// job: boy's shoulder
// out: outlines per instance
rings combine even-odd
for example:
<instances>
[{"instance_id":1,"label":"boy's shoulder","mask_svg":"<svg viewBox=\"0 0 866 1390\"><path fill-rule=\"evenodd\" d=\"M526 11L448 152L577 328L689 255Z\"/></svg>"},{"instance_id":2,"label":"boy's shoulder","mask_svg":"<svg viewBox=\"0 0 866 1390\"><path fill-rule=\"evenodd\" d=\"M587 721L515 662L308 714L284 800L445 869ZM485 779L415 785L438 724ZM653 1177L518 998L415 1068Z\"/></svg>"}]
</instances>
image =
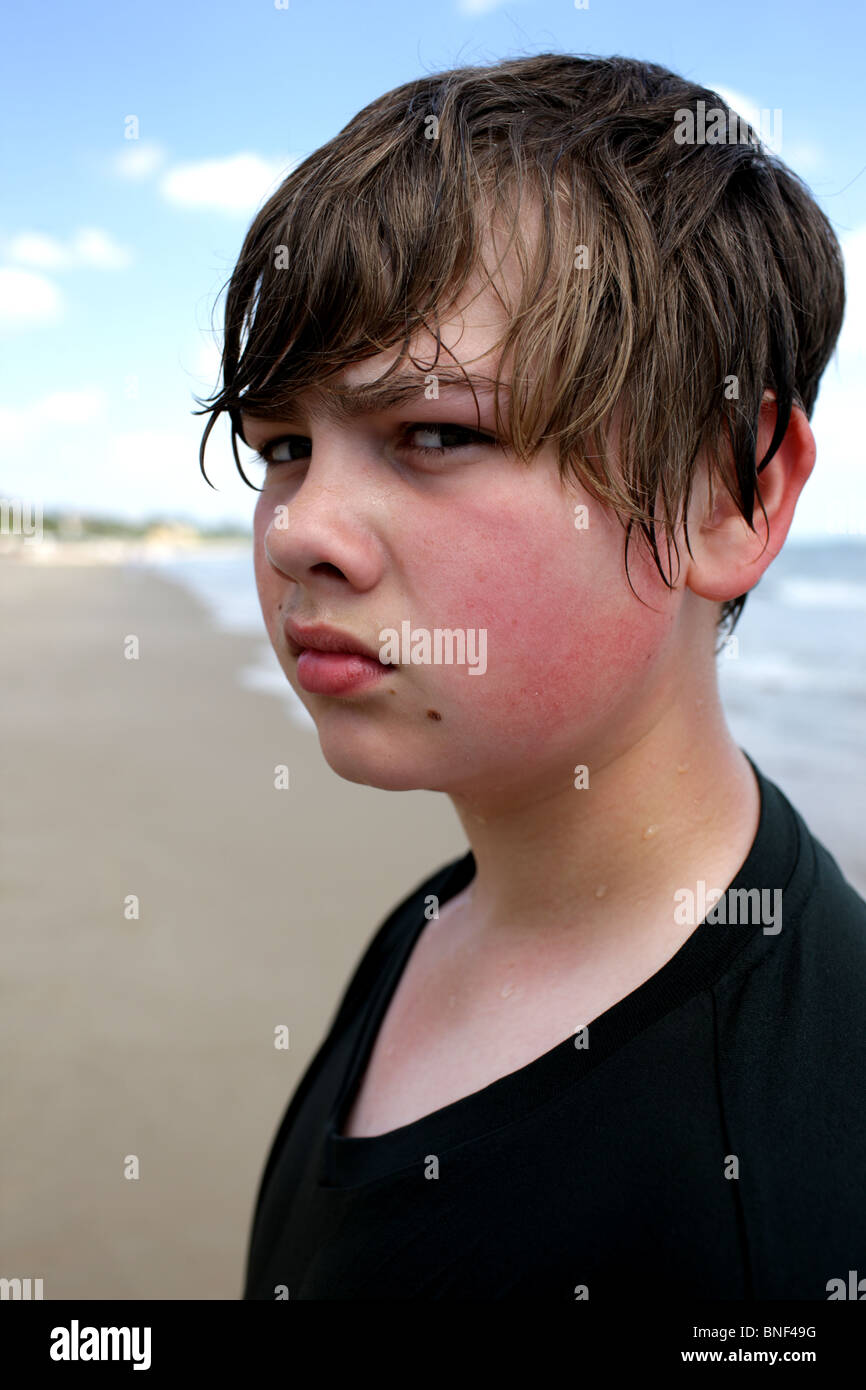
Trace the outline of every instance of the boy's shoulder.
<instances>
[{"instance_id":1,"label":"boy's shoulder","mask_svg":"<svg viewBox=\"0 0 866 1390\"><path fill-rule=\"evenodd\" d=\"M803 1287L827 1288L857 1261L866 1209L866 1052L866 902L844 876L835 859L773 783L769 791L797 838L796 861L788 884L782 886L784 917L777 936L757 937L737 965L716 984L713 1011L719 1097L729 1157L737 1159L736 1188L745 1219L753 1278L760 1297L803 1297Z\"/></svg>"},{"instance_id":2,"label":"boy's shoulder","mask_svg":"<svg viewBox=\"0 0 866 1390\"><path fill-rule=\"evenodd\" d=\"M816 1104L824 1108L835 1090L866 1085L866 1029L863 1025L866 996L866 901L846 878L832 854L810 831L802 816L791 808L799 843L795 869L787 885L780 885L781 919L768 937L759 933L713 990L721 1007L718 1021L722 1059L727 1069L758 1067L778 1097L786 1091L796 1105L805 1100L811 1086Z\"/></svg>"},{"instance_id":3,"label":"boy's shoulder","mask_svg":"<svg viewBox=\"0 0 866 1390\"><path fill-rule=\"evenodd\" d=\"M785 916L781 936L785 936L784 926L789 928L786 939L804 980L820 991L827 983L827 971L837 973L844 966L850 987L856 988L863 984L866 970L866 901L844 874L832 853L811 830L804 817L792 804L776 784L761 775L762 795L774 799L778 808L771 828L775 845L780 841L782 814L786 816L796 838L796 856L788 884L780 887Z\"/></svg>"},{"instance_id":4,"label":"boy's shoulder","mask_svg":"<svg viewBox=\"0 0 866 1390\"><path fill-rule=\"evenodd\" d=\"M840 866L774 781L756 769L762 796L762 818L753 850L739 878L778 898L773 927L759 932L713 991L722 1007L719 1024L724 1057L724 1030L731 1030L727 1064L736 1069L738 1056L756 1061L753 1049L761 1045L765 1062L776 1062L778 1082L786 1084L795 1076L801 1095L810 1075L820 1091L822 1073L836 1056L838 1082L850 1084L855 1066L862 1066L866 1078L866 1031L863 1027L863 1004L866 998L866 902L841 871ZM752 1038L752 1047L744 1050L744 1037Z\"/></svg>"},{"instance_id":5,"label":"boy's shoulder","mask_svg":"<svg viewBox=\"0 0 866 1390\"><path fill-rule=\"evenodd\" d=\"M408 949L426 921L435 914L445 901L456 894L470 879L474 871L474 860L470 851L448 862L434 871L414 888L403 896L375 931L360 956L335 1013L329 1032L339 1031L382 983L383 977L408 954Z\"/></svg>"}]
</instances>

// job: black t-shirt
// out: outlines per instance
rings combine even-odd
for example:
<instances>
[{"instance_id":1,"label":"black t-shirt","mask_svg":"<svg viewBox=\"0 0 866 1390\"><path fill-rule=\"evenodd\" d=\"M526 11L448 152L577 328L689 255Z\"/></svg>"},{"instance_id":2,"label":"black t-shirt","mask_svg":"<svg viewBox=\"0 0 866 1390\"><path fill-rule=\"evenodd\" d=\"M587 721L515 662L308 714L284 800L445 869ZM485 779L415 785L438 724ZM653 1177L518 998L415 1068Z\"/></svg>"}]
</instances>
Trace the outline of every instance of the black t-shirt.
<instances>
[{"instance_id":1,"label":"black t-shirt","mask_svg":"<svg viewBox=\"0 0 866 1390\"><path fill-rule=\"evenodd\" d=\"M775 784L755 769L761 792L761 816L752 849L726 895L655 975L590 1023L579 1047L573 1035L528 1065L387 1135L346 1138L338 1133L410 951L426 923L427 896L447 902L474 878L472 852L437 871L393 911L373 937L343 997L329 1032L299 1085L278 1130L261 1182L250 1244L244 1299L591 1299L594 1303L674 1298L827 1300L829 1282L866 1276L866 905Z\"/></svg>"}]
</instances>

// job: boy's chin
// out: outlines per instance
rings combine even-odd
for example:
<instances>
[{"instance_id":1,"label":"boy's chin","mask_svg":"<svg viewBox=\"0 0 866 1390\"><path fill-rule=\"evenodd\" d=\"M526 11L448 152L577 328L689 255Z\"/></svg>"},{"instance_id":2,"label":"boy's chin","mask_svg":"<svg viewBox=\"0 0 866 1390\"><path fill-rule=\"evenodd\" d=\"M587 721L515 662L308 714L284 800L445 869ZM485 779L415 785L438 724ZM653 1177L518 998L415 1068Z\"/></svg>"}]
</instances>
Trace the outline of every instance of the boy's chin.
<instances>
[{"instance_id":1,"label":"boy's chin","mask_svg":"<svg viewBox=\"0 0 866 1390\"><path fill-rule=\"evenodd\" d=\"M413 748L394 731L329 728L327 722L320 720L318 726L319 741L323 757L332 771L344 780L389 791L446 790L448 770L441 748L417 746ZM454 777L458 781L458 771L454 768Z\"/></svg>"},{"instance_id":2,"label":"boy's chin","mask_svg":"<svg viewBox=\"0 0 866 1390\"><path fill-rule=\"evenodd\" d=\"M401 760L399 753L377 756L371 753L365 756L356 749L330 747L323 740L321 745L324 758L334 773L347 781L389 791L436 790L430 785L435 771L430 767L429 776L425 777L422 769L408 760Z\"/></svg>"}]
</instances>

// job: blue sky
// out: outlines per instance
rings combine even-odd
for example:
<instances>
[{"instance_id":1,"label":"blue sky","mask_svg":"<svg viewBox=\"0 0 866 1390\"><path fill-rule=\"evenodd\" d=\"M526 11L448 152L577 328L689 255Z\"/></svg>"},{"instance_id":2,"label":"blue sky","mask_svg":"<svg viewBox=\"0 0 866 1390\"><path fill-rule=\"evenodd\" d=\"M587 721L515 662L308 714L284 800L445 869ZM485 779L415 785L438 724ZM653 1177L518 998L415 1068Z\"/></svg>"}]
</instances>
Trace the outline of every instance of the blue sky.
<instances>
[{"instance_id":1,"label":"blue sky","mask_svg":"<svg viewBox=\"0 0 866 1390\"><path fill-rule=\"evenodd\" d=\"M207 394L216 382L215 304L255 210L295 161L326 141L372 98L427 71L535 52L618 53L660 62L723 93L748 118L754 108L782 111L780 155L808 184L843 240L850 304L837 358L828 366L814 420L819 462L800 503L792 535L866 531L866 472L858 409L866 388L866 145L859 99L866 20L848 1L703 5L592 0L581 10L570 0L276 0L141 0L140 4L48 2L7 10L3 64L4 196L0 213L0 442L0 495L44 505L136 517L155 512L186 514L204 522L250 518L256 495L236 476L224 438L215 439L208 470L219 491L210 490L198 472L197 449L204 418L192 415L194 394ZM125 139L131 115L138 119L138 140Z\"/></svg>"}]
</instances>

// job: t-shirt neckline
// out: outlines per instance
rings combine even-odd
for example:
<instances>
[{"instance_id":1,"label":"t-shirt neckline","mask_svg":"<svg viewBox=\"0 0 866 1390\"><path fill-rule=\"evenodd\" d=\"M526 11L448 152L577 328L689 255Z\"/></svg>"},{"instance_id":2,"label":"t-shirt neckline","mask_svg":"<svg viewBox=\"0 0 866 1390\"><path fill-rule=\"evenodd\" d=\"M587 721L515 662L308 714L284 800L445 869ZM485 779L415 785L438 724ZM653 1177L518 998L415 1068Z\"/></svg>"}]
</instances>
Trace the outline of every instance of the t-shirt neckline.
<instances>
[{"instance_id":1,"label":"t-shirt neckline","mask_svg":"<svg viewBox=\"0 0 866 1390\"><path fill-rule=\"evenodd\" d=\"M319 1165L320 1187L349 1188L383 1180L405 1168L419 1166L430 1152L440 1156L448 1149L525 1118L530 1111L550 1101L663 1016L718 980L749 942L762 937L761 923L725 925L708 921L709 913L670 959L647 980L590 1022L590 1047L577 1049L571 1035L537 1058L482 1088L381 1136L342 1136L339 1131L369 1060L376 1037L405 966L428 919L423 914L423 896L418 899L418 921L394 955L383 982L367 1004L357 1046L344 1074L326 1126ZM783 890L788 920L798 907L795 874L800 858L800 836L796 815L775 784L769 783L746 752L760 791L760 815L754 841L737 875L725 889L726 894L740 889ZM467 887L477 871L472 850L442 870L437 893L435 876L422 886L427 893L436 892L440 907Z\"/></svg>"}]
</instances>

